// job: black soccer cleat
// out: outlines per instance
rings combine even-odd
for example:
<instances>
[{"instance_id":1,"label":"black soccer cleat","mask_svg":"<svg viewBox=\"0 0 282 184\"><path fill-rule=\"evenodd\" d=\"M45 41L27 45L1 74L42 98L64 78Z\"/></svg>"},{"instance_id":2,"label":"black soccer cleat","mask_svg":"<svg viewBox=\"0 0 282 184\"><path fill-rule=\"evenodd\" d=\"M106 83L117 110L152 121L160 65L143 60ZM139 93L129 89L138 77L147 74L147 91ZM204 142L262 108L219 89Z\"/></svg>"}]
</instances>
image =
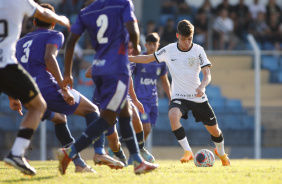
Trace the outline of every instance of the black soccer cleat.
<instances>
[{"instance_id":1,"label":"black soccer cleat","mask_svg":"<svg viewBox=\"0 0 282 184\"><path fill-rule=\"evenodd\" d=\"M16 156L12 155L11 151L4 159L5 163L9 165L14 167L14 168L18 169L23 173L27 175L31 175L32 176L36 175L36 170L32 167L31 167L27 161L24 156Z\"/></svg>"}]
</instances>

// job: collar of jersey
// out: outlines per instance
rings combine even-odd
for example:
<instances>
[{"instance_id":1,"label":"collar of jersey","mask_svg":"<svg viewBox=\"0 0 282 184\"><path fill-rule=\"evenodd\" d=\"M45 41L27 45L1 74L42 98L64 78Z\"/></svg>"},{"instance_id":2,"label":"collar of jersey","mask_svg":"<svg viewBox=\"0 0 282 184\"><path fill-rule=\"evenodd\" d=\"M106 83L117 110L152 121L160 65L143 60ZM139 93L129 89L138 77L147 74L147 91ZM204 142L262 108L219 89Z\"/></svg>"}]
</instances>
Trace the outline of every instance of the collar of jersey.
<instances>
[{"instance_id":1,"label":"collar of jersey","mask_svg":"<svg viewBox=\"0 0 282 184\"><path fill-rule=\"evenodd\" d=\"M178 47L178 41L177 43L176 46L177 44L177 49L181 52L189 52L192 48L194 44L192 42L192 45L190 49L186 51L179 50L181 49Z\"/></svg>"}]
</instances>

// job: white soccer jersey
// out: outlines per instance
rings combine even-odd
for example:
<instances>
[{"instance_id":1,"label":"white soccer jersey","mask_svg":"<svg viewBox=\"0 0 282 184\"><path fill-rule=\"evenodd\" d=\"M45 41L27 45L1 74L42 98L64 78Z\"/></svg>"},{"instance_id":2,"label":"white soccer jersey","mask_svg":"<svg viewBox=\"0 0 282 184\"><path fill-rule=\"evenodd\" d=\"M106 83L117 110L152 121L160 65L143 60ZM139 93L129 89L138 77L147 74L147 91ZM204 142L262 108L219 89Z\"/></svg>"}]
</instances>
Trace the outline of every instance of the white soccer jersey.
<instances>
[{"instance_id":1,"label":"white soccer jersey","mask_svg":"<svg viewBox=\"0 0 282 184\"><path fill-rule=\"evenodd\" d=\"M38 4L36 3L32 0L0 0L0 68L4 68L5 66L9 64L13 64L17 63L17 61L15 55L15 51L16 43L19 38L21 32L22 26L22 22L25 15L30 16L32 16L35 12L37 8Z\"/></svg>"},{"instance_id":2,"label":"white soccer jersey","mask_svg":"<svg viewBox=\"0 0 282 184\"><path fill-rule=\"evenodd\" d=\"M183 99L196 102L202 102L207 101L207 97L205 93L202 97L196 97L196 90L201 83L199 76L201 69L206 66L211 66L211 64L207 57L205 52L203 48L197 44L193 43L192 48L188 51L181 51L178 47L177 43L172 43L154 53L155 57L158 62L166 62L172 77L172 83L171 87L172 91L172 99Z\"/></svg>"}]
</instances>

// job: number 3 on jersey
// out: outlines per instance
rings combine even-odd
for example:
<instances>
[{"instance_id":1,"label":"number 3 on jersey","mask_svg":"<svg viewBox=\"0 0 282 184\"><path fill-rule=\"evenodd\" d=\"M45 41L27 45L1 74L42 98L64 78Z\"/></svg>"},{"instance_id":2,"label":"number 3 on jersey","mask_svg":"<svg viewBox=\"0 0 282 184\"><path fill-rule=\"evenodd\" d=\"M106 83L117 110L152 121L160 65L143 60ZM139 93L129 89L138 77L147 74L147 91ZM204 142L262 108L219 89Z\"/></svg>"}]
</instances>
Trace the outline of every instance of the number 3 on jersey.
<instances>
[{"instance_id":1,"label":"number 3 on jersey","mask_svg":"<svg viewBox=\"0 0 282 184\"><path fill-rule=\"evenodd\" d=\"M100 28L97 34L97 39L100 44L103 44L108 43L108 38L106 37L104 37L105 32L108 27L108 19L107 15L103 14L101 14L98 18L96 22L97 26L100 27Z\"/></svg>"},{"instance_id":2,"label":"number 3 on jersey","mask_svg":"<svg viewBox=\"0 0 282 184\"><path fill-rule=\"evenodd\" d=\"M23 63L27 63L29 58L30 51L30 47L32 44L33 40L30 40L28 41L23 45L24 51L23 50L24 54L21 58L21 62Z\"/></svg>"}]
</instances>

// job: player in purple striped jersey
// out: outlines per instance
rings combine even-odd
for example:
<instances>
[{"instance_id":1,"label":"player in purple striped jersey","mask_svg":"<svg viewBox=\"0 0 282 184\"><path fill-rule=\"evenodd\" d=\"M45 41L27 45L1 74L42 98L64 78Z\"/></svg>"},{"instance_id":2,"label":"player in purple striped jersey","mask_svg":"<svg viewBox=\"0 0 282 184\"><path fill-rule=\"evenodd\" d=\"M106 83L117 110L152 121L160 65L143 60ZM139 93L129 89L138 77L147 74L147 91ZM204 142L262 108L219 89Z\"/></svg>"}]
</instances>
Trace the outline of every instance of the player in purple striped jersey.
<instances>
[{"instance_id":1,"label":"player in purple striped jersey","mask_svg":"<svg viewBox=\"0 0 282 184\"><path fill-rule=\"evenodd\" d=\"M135 131L137 140L139 147L141 155L146 161L153 163L155 160L153 156L146 150L144 146L145 144L143 128L142 123L140 119L138 111L141 113L144 113L144 109L142 103L137 99L133 86L133 82L131 76L130 78L129 91L127 97L130 102L131 102L132 110L132 119L133 127ZM116 128L116 125L107 130L107 133L105 133L109 142L109 146L108 153L111 156L115 156L126 165L127 165L127 160L121 146ZM104 137L100 136L100 140L96 141L94 145L96 148L99 147L103 149L104 147ZM94 105L95 103L98 107L99 106L100 100L97 90L94 91L93 99ZM131 41L130 43L129 41L127 51L128 49L128 55L132 55L134 49L133 49ZM86 72L85 75L87 78L91 78L91 67L89 67ZM131 62L130 65L130 72L132 76L132 74L136 64ZM130 158L129 163L132 164L131 160Z\"/></svg>"},{"instance_id":2,"label":"player in purple striped jersey","mask_svg":"<svg viewBox=\"0 0 282 184\"><path fill-rule=\"evenodd\" d=\"M62 33L53 30L55 23L50 24L36 19L35 18L34 23L37 28L35 31L28 34L18 41L16 56L21 65L29 72L36 82L41 92L43 97L47 103L47 110L41 120L48 119L54 122L56 135L63 147L67 147L74 143L74 140L69 131L67 125L67 120L66 115L75 114L85 117L87 124L97 119L99 115L98 108L82 95L74 89L67 89L62 86L62 80L63 80L56 58L57 54L63 43L64 38ZM75 165L75 172L96 172L84 163L78 154L77 156L73 161ZM42 7L50 9L54 12L54 8L48 4L41 4ZM112 158L105 154L98 157L108 158ZM117 164L121 163L111 159Z\"/></svg>"},{"instance_id":3,"label":"player in purple striped jersey","mask_svg":"<svg viewBox=\"0 0 282 184\"><path fill-rule=\"evenodd\" d=\"M96 52L92 67L92 78L96 86L100 100L100 118L87 127L87 128L74 144L69 148L57 150L59 161L59 167L61 174L64 174L70 161L76 154L84 149L106 131L116 123L116 118L118 115L121 134L129 150L131 158L133 159L135 174L145 173L156 169L159 165L149 163L143 160L140 154L137 145L136 138L132 128L130 106L126 97L128 92L129 76L129 64L127 51L128 37L128 32L136 54L139 54L140 49L138 49L139 39L139 31L131 0L98 0L80 11L75 23L71 26L71 32L66 45L65 56L65 65L64 86L70 85L71 88L73 84L71 69L72 69L72 61L74 46L82 34L86 30L89 32L93 47Z\"/></svg>"},{"instance_id":4,"label":"player in purple striped jersey","mask_svg":"<svg viewBox=\"0 0 282 184\"><path fill-rule=\"evenodd\" d=\"M134 81L134 88L136 92L137 97L144 106L145 113L143 114L140 113L141 120L143 124L145 141L146 140L151 131L151 127L155 127L158 114L158 102L157 85L157 81L160 77L162 84L163 88L170 102L171 95L170 88L170 84L168 80L167 73L167 68L164 62L159 64L155 61L152 62L147 64L137 63L133 71ZM143 54L149 55L157 51L159 47L159 43L160 39L158 33L151 33L146 36L146 42L145 46L147 50L147 52Z\"/></svg>"}]
</instances>

